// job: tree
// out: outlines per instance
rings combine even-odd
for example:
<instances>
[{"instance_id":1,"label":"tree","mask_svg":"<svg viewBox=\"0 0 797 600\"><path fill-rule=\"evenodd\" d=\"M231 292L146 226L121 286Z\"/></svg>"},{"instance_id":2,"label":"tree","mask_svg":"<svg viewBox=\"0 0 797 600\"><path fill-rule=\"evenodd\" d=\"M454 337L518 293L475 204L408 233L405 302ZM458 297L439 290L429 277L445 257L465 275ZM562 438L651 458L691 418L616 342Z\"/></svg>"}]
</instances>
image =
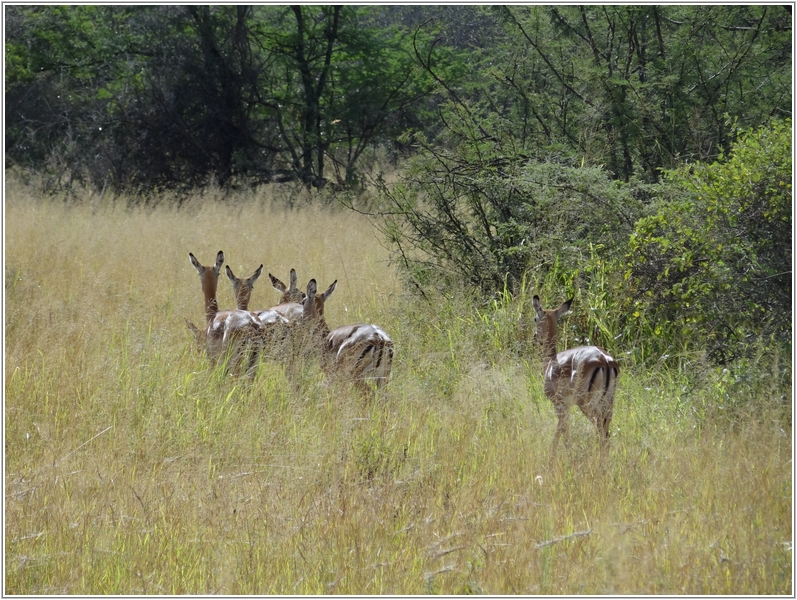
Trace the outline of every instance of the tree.
<instances>
[{"instance_id":1,"label":"tree","mask_svg":"<svg viewBox=\"0 0 797 600\"><path fill-rule=\"evenodd\" d=\"M401 122L399 116L428 94L431 88L427 80L417 68L406 46L404 32L396 29L384 31L362 25L368 20L365 11L351 7L320 7L296 6L289 8L270 8L261 13L261 20L268 23L258 38L258 45L266 53L277 57L283 79L276 78L260 88L268 90L273 99L269 106L276 111L282 133L283 153L290 158L290 168L304 181L324 183L326 161L331 160L339 184L356 180L356 164L365 149L381 136L396 136Z\"/></svg>"},{"instance_id":2,"label":"tree","mask_svg":"<svg viewBox=\"0 0 797 600\"><path fill-rule=\"evenodd\" d=\"M113 10L103 6L7 6L6 11L6 159L28 166L48 170L50 185L55 187L85 176L97 143L106 136L115 119L106 112L107 100L101 97L102 91L115 80L124 79L130 71L135 60L131 50L136 44L135 34L124 25L135 9L122 7Z\"/></svg>"},{"instance_id":3,"label":"tree","mask_svg":"<svg viewBox=\"0 0 797 600\"><path fill-rule=\"evenodd\" d=\"M715 6L555 6L509 7L501 9L509 29L517 31L517 39L495 76L506 82L513 92L515 113L525 132L539 143L563 146L588 164L604 164L617 178L627 181L636 175L656 182L660 168L674 168L681 160L710 160L729 148L733 132L726 126L726 114L735 117L746 127L762 125L772 118L791 114L791 15L789 7L755 5Z\"/></svg>"}]
</instances>

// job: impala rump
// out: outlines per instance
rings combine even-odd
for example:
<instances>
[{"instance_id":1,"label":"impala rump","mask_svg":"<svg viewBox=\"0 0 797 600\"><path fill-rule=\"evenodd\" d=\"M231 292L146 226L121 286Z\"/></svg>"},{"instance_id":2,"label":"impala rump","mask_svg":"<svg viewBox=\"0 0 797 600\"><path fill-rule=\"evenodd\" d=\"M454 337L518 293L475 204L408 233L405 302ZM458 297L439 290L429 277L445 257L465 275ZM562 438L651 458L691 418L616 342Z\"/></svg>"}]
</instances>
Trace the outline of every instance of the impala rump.
<instances>
[{"instance_id":1,"label":"impala rump","mask_svg":"<svg viewBox=\"0 0 797 600\"><path fill-rule=\"evenodd\" d=\"M327 349L328 358L332 363L331 367L337 372L344 373L346 377L362 388L366 386L366 381L374 381L378 389L386 383L391 371L393 355L393 343L387 334L378 326L370 324L357 324L340 327L330 332L327 338Z\"/></svg>"}]
</instances>

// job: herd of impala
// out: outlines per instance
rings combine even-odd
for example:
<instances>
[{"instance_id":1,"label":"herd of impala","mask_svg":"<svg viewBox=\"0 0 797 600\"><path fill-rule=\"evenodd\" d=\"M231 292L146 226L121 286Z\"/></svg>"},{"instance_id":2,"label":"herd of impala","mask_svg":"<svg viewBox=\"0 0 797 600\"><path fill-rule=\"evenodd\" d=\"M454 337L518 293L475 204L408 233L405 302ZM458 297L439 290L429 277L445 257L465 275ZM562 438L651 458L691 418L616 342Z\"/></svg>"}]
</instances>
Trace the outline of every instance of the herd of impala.
<instances>
[{"instance_id":1,"label":"herd of impala","mask_svg":"<svg viewBox=\"0 0 797 600\"><path fill-rule=\"evenodd\" d=\"M371 324L346 325L330 331L323 316L325 303L336 288L337 279L322 293L318 293L316 279L311 279L304 294L298 289L296 272L291 268L289 287L269 273L273 287L282 294L279 304L265 310L249 310L248 306L254 284L262 272L263 264L247 279L238 279L228 265L225 272L232 284L237 306L234 310L219 311L216 295L219 276L225 255L219 250L214 266L204 266L189 252L189 258L200 277L205 303L206 328L202 331L186 321L214 363L224 356L229 367L250 371L261 355L281 359L311 355L319 356L326 376L346 379L364 392L370 389L369 381L381 388L389 378L393 356L393 343L383 329ZM542 347L544 362L544 391L554 406L559 421L551 448L555 451L560 437L567 438L569 408L575 405L596 425L603 448L608 440L619 368L616 360L597 346L582 346L556 352L557 320L569 311L573 298L552 310L544 310L537 295L532 298L535 315L535 337Z\"/></svg>"},{"instance_id":2,"label":"herd of impala","mask_svg":"<svg viewBox=\"0 0 797 600\"><path fill-rule=\"evenodd\" d=\"M189 260L199 275L205 301L206 328L202 331L186 320L186 323L206 350L211 361L226 360L227 367L232 371L251 372L261 356L287 361L291 367L297 359L313 355L320 356L322 366L328 377L348 380L365 393L373 382L378 390L385 384L390 374L393 356L393 343L386 333L376 325L368 324L347 325L330 331L323 316L325 303L336 288L337 281L333 282L324 293L317 293L316 279L311 279L304 294L296 287L297 279L295 270L291 269L289 287L269 273L272 284L282 295L278 305L262 310L250 310L248 306L254 284L262 272L262 265L247 279L238 279L228 265L225 272L232 283L237 305L236 309L219 311L216 295L218 280L224 260L224 253L219 250L214 266L204 266L189 252Z\"/></svg>"}]
</instances>

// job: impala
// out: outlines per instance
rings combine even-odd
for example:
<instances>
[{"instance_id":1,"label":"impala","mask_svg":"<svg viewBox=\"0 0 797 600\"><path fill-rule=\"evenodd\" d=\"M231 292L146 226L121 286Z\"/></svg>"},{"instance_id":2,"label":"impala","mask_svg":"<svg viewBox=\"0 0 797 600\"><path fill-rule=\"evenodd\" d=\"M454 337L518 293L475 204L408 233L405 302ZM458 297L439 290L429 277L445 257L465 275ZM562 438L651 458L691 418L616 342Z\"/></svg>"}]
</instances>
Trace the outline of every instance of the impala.
<instances>
[{"instance_id":1,"label":"impala","mask_svg":"<svg viewBox=\"0 0 797 600\"><path fill-rule=\"evenodd\" d=\"M301 354L313 353L323 348L330 331L323 315L325 302L335 290L337 283L337 279L322 293L317 293L317 284L315 279L311 279L307 286L307 293L301 304L302 308L302 314L300 318L293 322L292 335L295 341L295 351Z\"/></svg>"},{"instance_id":2,"label":"impala","mask_svg":"<svg viewBox=\"0 0 797 600\"><path fill-rule=\"evenodd\" d=\"M336 286L336 280L324 294L316 294L316 282L312 279L308 285L307 296L304 302L303 321L316 324L312 334L322 343L322 366L329 377L338 376L353 383L362 393L369 393L368 380L374 381L378 390L386 383L391 371L393 355L393 344L388 335L378 326L370 324L359 324L342 326L330 331L323 316L324 304Z\"/></svg>"},{"instance_id":3,"label":"impala","mask_svg":"<svg viewBox=\"0 0 797 600\"><path fill-rule=\"evenodd\" d=\"M251 312L265 324L274 323L287 323L288 319L272 308L268 309L249 311L248 306L253 288L254 283L260 275L263 264L248 279L240 279L236 277L229 266L226 266L226 273L232 284L238 310Z\"/></svg>"},{"instance_id":4,"label":"impala","mask_svg":"<svg viewBox=\"0 0 797 600\"><path fill-rule=\"evenodd\" d=\"M570 407L575 404L589 420L595 423L600 436L602 449L607 445L619 368L617 361L598 346L582 346L557 352L556 347L557 320L569 311L573 297L554 310L543 310L538 296L534 295L533 300L536 327L535 336L543 348L544 368L544 392L553 403L559 422L551 447L554 453L560 436L568 437L568 419Z\"/></svg>"},{"instance_id":5,"label":"impala","mask_svg":"<svg viewBox=\"0 0 797 600\"><path fill-rule=\"evenodd\" d=\"M306 295L297 288L297 275L295 269L290 270L289 288L284 283L270 273L268 274L274 288L282 294L279 304L271 308L291 321L301 318L303 311L302 303Z\"/></svg>"},{"instance_id":6,"label":"impala","mask_svg":"<svg viewBox=\"0 0 797 600\"><path fill-rule=\"evenodd\" d=\"M386 384L392 368L393 344L388 335L378 326L371 324L358 324L339 327L331 331L326 340L326 350L333 361L336 371L349 379L365 394L368 390L367 381L374 381L378 390Z\"/></svg>"},{"instance_id":7,"label":"impala","mask_svg":"<svg viewBox=\"0 0 797 600\"><path fill-rule=\"evenodd\" d=\"M229 266L225 267L227 276L232 284L238 310L247 312L255 316L263 326L260 334L262 338L261 349L268 349L270 354L275 357L279 356L285 352L283 346L288 333L287 325L289 321L285 316L272 309L249 311L248 308L254 284L261 274L263 264L249 278L243 279L236 277Z\"/></svg>"},{"instance_id":8,"label":"impala","mask_svg":"<svg viewBox=\"0 0 797 600\"><path fill-rule=\"evenodd\" d=\"M228 366L237 367L250 346L254 346L250 354L249 367L257 355L257 347L263 331L263 325L253 314L246 311L234 310L219 311L216 297L219 273L224 260L224 253L219 250L214 266L203 266L189 251L189 260L199 274L205 302L206 329L201 331L187 320L188 328L193 331L199 342L204 342L208 356L215 364L222 355L228 355Z\"/></svg>"}]
</instances>

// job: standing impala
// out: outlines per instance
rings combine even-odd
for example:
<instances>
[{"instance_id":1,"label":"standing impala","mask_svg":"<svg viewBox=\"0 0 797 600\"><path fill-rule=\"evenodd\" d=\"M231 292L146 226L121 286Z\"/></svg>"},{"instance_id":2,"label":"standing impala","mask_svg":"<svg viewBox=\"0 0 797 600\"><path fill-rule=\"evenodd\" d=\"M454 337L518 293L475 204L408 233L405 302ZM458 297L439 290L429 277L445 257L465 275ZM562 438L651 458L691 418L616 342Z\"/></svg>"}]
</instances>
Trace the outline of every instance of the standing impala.
<instances>
[{"instance_id":1,"label":"standing impala","mask_svg":"<svg viewBox=\"0 0 797 600\"><path fill-rule=\"evenodd\" d=\"M199 274L205 301L206 328L202 332L190 322L186 321L189 328L193 331L200 342L204 341L208 356L215 364L222 355L229 355L228 366L237 367L241 362L245 353L249 354L249 367L256 358L264 325L249 311L233 310L219 311L216 296L219 273L224 260L224 253L219 250L214 266L203 266L189 251L189 260Z\"/></svg>"},{"instance_id":2,"label":"standing impala","mask_svg":"<svg viewBox=\"0 0 797 600\"><path fill-rule=\"evenodd\" d=\"M302 314L300 318L293 322L292 333L295 348L294 352L301 354L313 354L323 349L327 337L330 331L323 315L325 302L336 289L337 279L330 285L324 293L317 293L317 284L315 279L311 279L307 286L307 293L301 304L302 308Z\"/></svg>"},{"instance_id":3,"label":"standing impala","mask_svg":"<svg viewBox=\"0 0 797 600\"><path fill-rule=\"evenodd\" d=\"M603 449L609 439L609 426L612 418L613 404L619 369L617 361L598 346L582 346L565 350L561 352L556 351L557 320L569 311L573 297L554 310L546 310L542 308L539 297L535 295L533 299L536 327L535 336L542 346L544 358L544 392L553 403L558 419L558 424L552 446L552 453L555 452L560 435L568 436L568 417L570 407L575 403L586 417L596 424Z\"/></svg>"},{"instance_id":4,"label":"standing impala","mask_svg":"<svg viewBox=\"0 0 797 600\"><path fill-rule=\"evenodd\" d=\"M324 303L335 288L336 280L324 294L316 294L316 283L313 278L308 285L307 296L304 302L303 322L316 323L312 333L321 345L323 368L329 377L337 376L352 382L360 391L367 394L369 391L368 380L374 381L378 390L386 383L391 371L393 355L393 343L385 332L374 324L359 324L343 326L330 331L323 316Z\"/></svg>"},{"instance_id":5,"label":"standing impala","mask_svg":"<svg viewBox=\"0 0 797 600\"><path fill-rule=\"evenodd\" d=\"M261 265L251 277L244 279L240 279L236 277L229 266L226 266L226 272L228 277L232 284L238 310L247 311L253 313L259 320L265 324L278 323L287 323L288 319L273 308L260 310L249 311L248 307L254 283L260 275L263 265Z\"/></svg>"},{"instance_id":6,"label":"standing impala","mask_svg":"<svg viewBox=\"0 0 797 600\"><path fill-rule=\"evenodd\" d=\"M255 316L263 326L260 333L262 338L261 350L267 350L271 356L278 357L283 354L285 350L283 346L288 333L289 319L273 309L269 309L249 311L248 308L254 284L261 274L263 265L258 268L250 278L242 279L236 277L229 266L225 267L227 276L232 284L238 310L247 312Z\"/></svg>"}]
</instances>

